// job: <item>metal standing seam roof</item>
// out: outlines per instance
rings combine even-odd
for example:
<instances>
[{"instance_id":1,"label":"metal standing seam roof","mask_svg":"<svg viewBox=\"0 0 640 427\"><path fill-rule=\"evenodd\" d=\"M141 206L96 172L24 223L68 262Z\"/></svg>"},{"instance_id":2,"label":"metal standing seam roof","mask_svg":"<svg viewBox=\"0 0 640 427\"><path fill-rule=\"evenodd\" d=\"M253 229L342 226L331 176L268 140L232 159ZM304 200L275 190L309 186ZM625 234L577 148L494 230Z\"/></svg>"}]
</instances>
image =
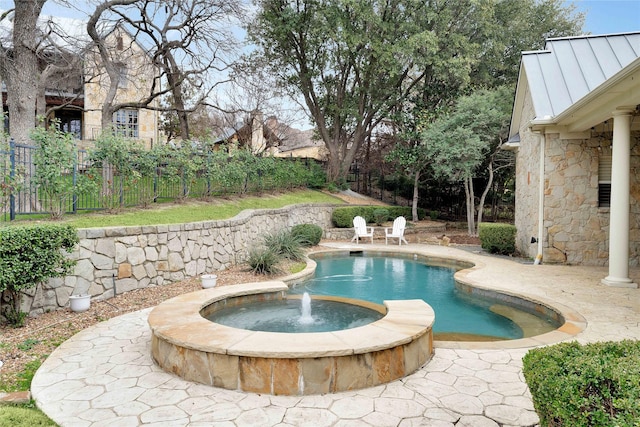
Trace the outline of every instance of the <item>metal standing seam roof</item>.
<instances>
[{"instance_id":1,"label":"metal standing seam roof","mask_svg":"<svg viewBox=\"0 0 640 427\"><path fill-rule=\"evenodd\" d=\"M547 39L544 51L522 52L522 62L533 100L536 118L551 118L560 114L627 66L640 56L640 32L615 34Z\"/></svg>"}]
</instances>

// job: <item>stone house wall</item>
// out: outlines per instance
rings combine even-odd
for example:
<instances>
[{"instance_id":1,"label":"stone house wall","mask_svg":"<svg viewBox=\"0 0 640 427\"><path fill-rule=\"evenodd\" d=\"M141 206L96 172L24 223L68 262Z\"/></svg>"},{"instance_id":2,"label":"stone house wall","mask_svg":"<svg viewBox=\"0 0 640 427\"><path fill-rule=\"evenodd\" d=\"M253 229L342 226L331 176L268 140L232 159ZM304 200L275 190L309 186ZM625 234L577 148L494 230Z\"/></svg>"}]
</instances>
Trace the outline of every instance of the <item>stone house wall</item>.
<instances>
[{"instance_id":1,"label":"stone house wall","mask_svg":"<svg viewBox=\"0 0 640 427\"><path fill-rule=\"evenodd\" d=\"M528 257L535 258L538 245L530 243L532 236L537 236L538 228L538 210L539 178L540 136L531 132L526 126L522 126L519 131L521 141L520 146L516 154L515 215L515 225L517 230L516 239L516 247L521 254ZM533 114L532 100L527 87L527 91L523 108L523 117L528 118L520 123L526 124Z\"/></svg>"},{"instance_id":2,"label":"stone house wall","mask_svg":"<svg viewBox=\"0 0 640 427\"><path fill-rule=\"evenodd\" d=\"M598 167L601 154L611 150L611 132L588 138L582 139L563 139L561 133L548 131L544 134L535 134L525 127L529 120L523 120L524 125L520 130L521 141L516 158L516 207L515 224L517 228L516 246L521 253L532 258L536 256L537 244L531 244L531 237L538 237L538 205L540 142L544 136L545 152L543 262L603 266L608 264L609 208L598 206ZM631 160L630 235L630 266L637 266L640 261L640 177L636 172L640 167L640 146L632 144ZM523 110L523 117L532 118L533 109L528 95ZM640 132L632 132L632 142L640 137Z\"/></svg>"},{"instance_id":3,"label":"stone house wall","mask_svg":"<svg viewBox=\"0 0 640 427\"><path fill-rule=\"evenodd\" d=\"M116 94L115 103L138 102L148 95L155 78L159 73L148 54L140 44L126 31L117 26L106 38L106 43L116 62L122 67L123 77ZM85 80L84 89L83 136L84 141L83 146L90 146L86 141L94 141L102 131L102 124L101 109L106 98L110 83L99 55L96 51L92 51L86 57L84 63L84 76ZM159 112L155 109L137 109L138 140L144 143L146 148L150 148L154 144L159 142ZM154 100L149 106L157 107L158 101Z\"/></svg>"},{"instance_id":4,"label":"stone house wall","mask_svg":"<svg viewBox=\"0 0 640 427\"><path fill-rule=\"evenodd\" d=\"M108 299L117 294L136 289L162 285L220 270L245 261L250 249L260 243L263 235L304 223L316 224L325 230L332 226L331 217L333 206L302 204L278 209L246 210L230 220L213 221L168 225L79 229L79 246L70 256L78 261L73 274L62 278L50 279L47 283L41 284L23 294L22 311L34 315L68 306L69 296L77 294L89 294L96 299Z\"/></svg>"}]
</instances>

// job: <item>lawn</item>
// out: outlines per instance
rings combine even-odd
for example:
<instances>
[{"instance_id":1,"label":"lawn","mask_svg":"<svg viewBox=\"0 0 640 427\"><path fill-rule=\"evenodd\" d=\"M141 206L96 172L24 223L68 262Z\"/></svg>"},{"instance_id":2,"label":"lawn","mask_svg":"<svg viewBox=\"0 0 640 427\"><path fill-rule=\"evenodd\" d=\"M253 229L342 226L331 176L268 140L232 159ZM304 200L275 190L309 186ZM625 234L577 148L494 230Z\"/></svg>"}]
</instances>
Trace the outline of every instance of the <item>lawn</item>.
<instances>
[{"instance_id":1,"label":"lawn","mask_svg":"<svg viewBox=\"0 0 640 427\"><path fill-rule=\"evenodd\" d=\"M146 209L142 208L124 209L115 213L97 212L91 212L66 215L61 221L77 228L89 228L119 226L136 226L183 223L213 220L219 220L231 218L247 209L274 209L294 204L313 203L340 204L345 203L340 198L317 190L299 190L286 193L241 197L215 199L211 201L190 201L182 203L162 203ZM35 220L42 221L47 219L40 215L36 218L24 217L17 221L12 224L20 224L29 223Z\"/></svg>"}]
</instances>

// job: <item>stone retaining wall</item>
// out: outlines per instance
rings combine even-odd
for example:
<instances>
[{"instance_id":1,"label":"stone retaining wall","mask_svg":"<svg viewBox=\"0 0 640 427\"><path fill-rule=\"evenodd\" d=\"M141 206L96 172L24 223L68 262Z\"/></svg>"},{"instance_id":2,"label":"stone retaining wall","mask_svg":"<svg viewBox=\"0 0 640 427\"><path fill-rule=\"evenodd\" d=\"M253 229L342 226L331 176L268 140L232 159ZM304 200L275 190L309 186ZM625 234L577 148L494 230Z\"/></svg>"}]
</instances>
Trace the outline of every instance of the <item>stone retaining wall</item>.
<instances>
[{"instance_id":1,"label":"stone retaining wall","mask_svg":"<svg viewBox=\"0 0 640 427\"><path fill-rule=\"evenodd\" d=\"M167 225L78 229L80 241L77 248L70 256L78 261L72 275L51 280L30 290L23 294L22 311L34 315L68 306L69 295L89 293L94 299L106 299L127 291L152 286L159 286L223 269L245 261L250 248L260 242L263 235L304 223L316 224L326 230L330 228L333 206L302 204L278 209L250 210L244 211L232 219L226 220Z\"/></svg>"}]
</instances>

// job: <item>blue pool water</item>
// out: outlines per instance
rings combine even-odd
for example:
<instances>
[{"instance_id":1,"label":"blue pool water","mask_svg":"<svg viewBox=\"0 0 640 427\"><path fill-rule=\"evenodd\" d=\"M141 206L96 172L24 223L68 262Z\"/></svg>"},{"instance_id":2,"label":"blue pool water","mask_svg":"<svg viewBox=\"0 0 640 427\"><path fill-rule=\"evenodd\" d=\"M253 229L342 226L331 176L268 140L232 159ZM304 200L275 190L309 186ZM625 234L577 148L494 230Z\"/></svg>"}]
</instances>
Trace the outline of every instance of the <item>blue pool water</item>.
<instances>
[{"instance_id":1,"label":"blue pool water","mask_svg":"<svg viewBox=\"0 0 640 427\"><path fill-rule=\"evenodd\" d=\"M444 334L465 334L495 337L506 339L517 339L523 336L523 330L514 322L489 310L495 302L470 297L455 289L453 276L456 270L448 267L431 266L419 261L410 259L372 256L353 255L348 256L324 257L316 260L317 268L313 278L292 288L290 292L295 293L308 292L312 295L332 295L365 300L380 304L385 300L423 299L435 310L434 332Z\"/></svg>"}]
</instances>

